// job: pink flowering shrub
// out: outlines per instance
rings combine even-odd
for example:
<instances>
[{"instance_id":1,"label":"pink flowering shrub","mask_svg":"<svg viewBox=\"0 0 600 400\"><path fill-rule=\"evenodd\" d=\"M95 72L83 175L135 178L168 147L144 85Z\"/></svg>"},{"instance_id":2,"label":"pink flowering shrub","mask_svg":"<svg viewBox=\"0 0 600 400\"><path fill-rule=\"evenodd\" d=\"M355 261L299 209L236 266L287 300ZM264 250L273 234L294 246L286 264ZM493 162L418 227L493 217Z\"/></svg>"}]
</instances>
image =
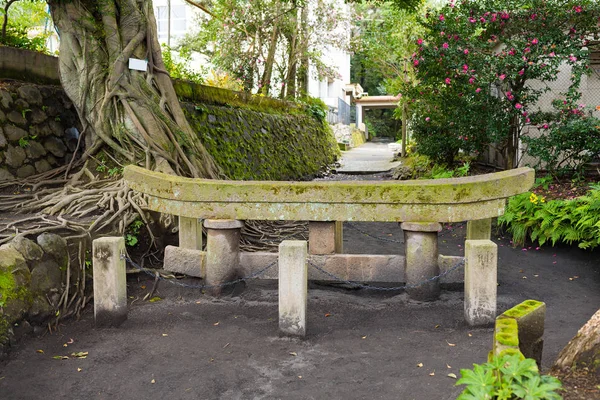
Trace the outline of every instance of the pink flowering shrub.
<instances>
[{"instance_id":1,"label":"pink flowering shrub","mask_svg":"<svg viewBox=\"0 0 600 400\"><path fill-rule=\"evenodd\" d=\"M588 42L598 31L600 4L593 0L525 0L518 2L507 2L503 0L465 0L450 3L435 12L429 11L421 21L429 33L417 42L418 48L412 58L417 84L407 84L402 91L410 103L412 112L412 126L417 144L417 151L438 161L451 163L460 150L468 152L482 151L491 143L497 144L505 153L509 168L514 167L518 140L524 125L550 123L541 117L557 118L538 112L537 103L540 97L547 89L536 89L527 83L532 80L553 81L564 64L568 64L572 69L571 89L564 96L568 103L577 101L579 95L577 91L582 75L589 72Z\"/></svg>"}]
</instances>

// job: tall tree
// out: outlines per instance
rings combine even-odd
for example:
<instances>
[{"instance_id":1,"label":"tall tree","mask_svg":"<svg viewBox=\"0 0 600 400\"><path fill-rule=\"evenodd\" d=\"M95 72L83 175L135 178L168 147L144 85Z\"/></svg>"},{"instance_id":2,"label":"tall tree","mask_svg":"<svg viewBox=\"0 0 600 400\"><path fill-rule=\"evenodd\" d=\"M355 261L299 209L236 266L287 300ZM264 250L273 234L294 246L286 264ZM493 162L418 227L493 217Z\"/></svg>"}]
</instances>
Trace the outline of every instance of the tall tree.
<instances>
[{"instance_id":1,"label":"tall tree","mask_svg":"<svg viewBox=\"0 0 600 400\"><path fill-rule=\"evenodd\" d=\"M141 164L148 168L189 176L213 178L219 175L218 168L186 120L164 65L157 37L156 24L151 2L131 0L79 0L48 0L53 20L60 34L60 74L63 87L76 106L87 136L87 146L84 159L106 146L120 159L127 163ZM132 70L128 66L130 57L148 61L147 69L143 71Z\"/></svg>"}]
</instances>

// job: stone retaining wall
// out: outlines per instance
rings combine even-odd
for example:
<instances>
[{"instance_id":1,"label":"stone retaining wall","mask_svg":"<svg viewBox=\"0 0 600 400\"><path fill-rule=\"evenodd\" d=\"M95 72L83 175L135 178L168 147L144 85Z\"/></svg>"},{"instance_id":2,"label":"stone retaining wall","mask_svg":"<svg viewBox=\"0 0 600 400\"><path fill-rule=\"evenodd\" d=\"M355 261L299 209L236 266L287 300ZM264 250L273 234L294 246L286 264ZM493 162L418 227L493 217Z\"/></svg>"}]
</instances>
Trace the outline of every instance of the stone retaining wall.
<instances>
[{"instance_id":1,"label":"stone retaining wall","mask_svg":"<svg viewBox=\"0 0 600 400\"><path fill-rule=\"evenodd\" d=\"M64 287L63 282L68 269L69 258L66 240L59 235L48 233L42 233L33 240L21 237L14 240L8 244L0 246L0 359L4 355L10 345L22 335L34 331L36 326L41 331L45 331L45 325L49 318L55 316Z\"/></svg>"},{"instance_id":2,"label":"stone retaining wall","mask_svg":"<svg viewBox=\"0 0 600 400\"><path fill-rule=\"evenodd\" d=\"M69 162L75 149L80 128L77 112L60 86L38 86L24 83L8 81L0 81L0 180L23 178L46 171Z\"/></svg>"}]
</instances>

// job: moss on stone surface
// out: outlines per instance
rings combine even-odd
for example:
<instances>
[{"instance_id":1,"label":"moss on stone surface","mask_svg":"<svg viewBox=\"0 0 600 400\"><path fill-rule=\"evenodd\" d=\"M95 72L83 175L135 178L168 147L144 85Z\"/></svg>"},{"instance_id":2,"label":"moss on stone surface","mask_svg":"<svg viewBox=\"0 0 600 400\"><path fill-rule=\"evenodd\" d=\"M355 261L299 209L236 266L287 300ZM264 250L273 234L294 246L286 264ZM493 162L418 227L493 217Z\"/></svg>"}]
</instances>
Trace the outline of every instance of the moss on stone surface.
<instances>
[{"instance_id":1,"label":"moss on stone surface","mask_svg":"<svg viewBox=\"0 0 600 400\"><path fill-rule=\"evenodd\" d=\"M7 338L11 325L21 317L29 308L33 300L33 297L28 289L31 275L22 255L12 248L6 247L0 250L0 343L4 342Z\"/></svg>"},{"instance_id":2,"label":"moss on stone surface","mask_svg":"<svg viewBox=\"0 0 600 400\"><path fill-rule=\"evenodd\" d=\"M300 180L313 176L335 161L339 153L330 126L306 114L280 114L254 111L250 107L238 108L207 104L195 105L183 103L183 108L189 121L208 151L230 179L237 180Z\"/></svg>"},{"instance_id":3,"label":"moss on stone surface","mask_svg":"<svg viewBox=\"0 0 600 400\"><path fill-rule=\"evenodd\" d=\"M504 312L503 315L508 317L517 318L523 317L525 315L544 305L544 303L538 301L532 300L528 300L523 302L516 306Z\"/></svg>"}]
</instances>

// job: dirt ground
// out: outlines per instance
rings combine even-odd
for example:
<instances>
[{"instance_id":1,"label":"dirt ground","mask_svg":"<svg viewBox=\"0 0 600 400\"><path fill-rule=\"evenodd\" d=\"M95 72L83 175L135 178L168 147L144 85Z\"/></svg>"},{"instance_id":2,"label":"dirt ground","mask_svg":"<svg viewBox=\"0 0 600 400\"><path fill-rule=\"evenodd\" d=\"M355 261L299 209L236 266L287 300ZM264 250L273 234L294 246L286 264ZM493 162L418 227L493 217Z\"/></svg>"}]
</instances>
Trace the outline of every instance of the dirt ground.
<instances>
[{"instance_id":1,"label":"dirt ground","mask_svg":"<svg viewBox=\"0 0 600 400\"><path fill-rule=\"evenodd\" d=\"M310 283L308 306L308 336L302 341L278 336L276 282L251 280L245 288L238 287L229 295L216 299L202 293L161 282L156 295L163 299L152 303L139 300L152 287L152 279L144 274L129 275L128 292L131 304L128 319L120 328L94 329L92 307L88 309L81 320L65 322L57 332L39 337L27 336L17 344L7 360L0 362L0 399L314 399L454 399L461 390L449 374L485 361L491 346L492 328L468 328L463 319L463 291L444 291L439 301L424 304L409 301L403 293L368 292ZM547 303L547 314L543 365L548 369L560 350L600 306L600 276L599 253L564 247L512 248L508 238L495 236L499 249L498 305L500 312L530 297ZM345 252L379 254L403 252L403 244L375 239L345 226ZM465 225L458 224L445 230L440 237L440 253L448 255L463 255ZM401 241L402 233L397 223L355 223L356 227L376 237ZM581 398L600 399L597 391ZM70 354L86 351L86 358L78 358Z\"/></svg>"}]
</instances>

